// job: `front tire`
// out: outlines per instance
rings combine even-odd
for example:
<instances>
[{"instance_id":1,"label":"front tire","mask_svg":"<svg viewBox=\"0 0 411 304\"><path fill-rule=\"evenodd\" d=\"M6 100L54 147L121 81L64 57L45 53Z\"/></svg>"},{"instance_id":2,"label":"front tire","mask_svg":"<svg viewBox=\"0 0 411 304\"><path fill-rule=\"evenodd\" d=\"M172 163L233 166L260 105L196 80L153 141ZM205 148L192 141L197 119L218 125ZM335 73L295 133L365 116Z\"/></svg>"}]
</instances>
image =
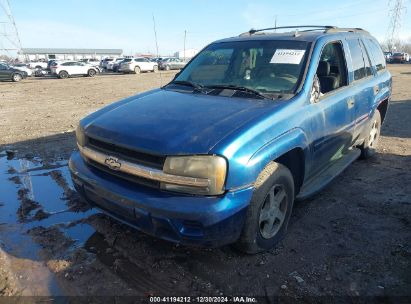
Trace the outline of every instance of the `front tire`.
<instances>
[{"instance_id":1,"label":"front tire","mask_svg":"<svg viewBox=\"0 0 411 304\"><path fill-rule=\"evenodd\" d=\"M367 135L365 140L363 144L359 147L361 151L360 159L367 159L372 157L376 154L376 150L379 140L380 136L381 124L381 115L378 109L376 109L368 127L367 131Z\"/></svg>"},{"instance_id":2,"label":"front tire","mask_svg":"<svg viewBox=\"0 0 411 304\"><path fill-rule=\"evenodd\" d=\"M14 82L20 82L23 78L21 74L17 73L15 73L14 75L13 73L12 80Z\"/></svg>"},{"instance_id":3,"label":"front tire","mask_svg":"<svg viewBox=\"0 0 411 304\"><path fill-rule=\"evenodd\" d=\"M134 69L135 74L140 74L141 72L141 71L140 67L136 66Z\"/></svg>"},{"instance_id":4,"label":"front tire","mask_svg":"<svg viewBox=\"0 0 411 304\"><path fill-rule=\"evenodd\" d=\"M284 166L276 162L272 162L262 171L255 184L255 190L249 206L247 212L245 223L240 237L238 241L235 245L238 249L246 253L252 254L272 249L285 235L293 206L294 198L294 181L291 172Z\"/></svg>"}]
</instances>

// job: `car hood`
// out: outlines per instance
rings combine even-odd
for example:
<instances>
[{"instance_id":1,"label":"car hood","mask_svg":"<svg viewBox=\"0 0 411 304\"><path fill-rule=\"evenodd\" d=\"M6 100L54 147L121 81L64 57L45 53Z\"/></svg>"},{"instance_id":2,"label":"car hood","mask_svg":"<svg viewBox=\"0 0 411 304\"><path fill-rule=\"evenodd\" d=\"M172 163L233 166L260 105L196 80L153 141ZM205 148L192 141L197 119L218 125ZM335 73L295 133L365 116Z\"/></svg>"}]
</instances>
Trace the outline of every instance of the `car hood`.
<instances>
[{"instance_id":1,"label":"car hood","mask_svg":"<svg viewBox=\"0 0 411 304\"><path fill-rule=\"evenodd\" d=\"M150 93L128 98L126 102L120 103L116 106L108 106L106 112L103 108L100 115L91 115L92 119L85 119L86 123L83 127L87 136L95 138L140 151L161 155L202 154L208 153L216 144L228 135L252 119L264 114L279 103L269 100L264 100L228 97L212 96L201 94L184 93L166 90L155 90Z\"/></svg>"}]
</instances>

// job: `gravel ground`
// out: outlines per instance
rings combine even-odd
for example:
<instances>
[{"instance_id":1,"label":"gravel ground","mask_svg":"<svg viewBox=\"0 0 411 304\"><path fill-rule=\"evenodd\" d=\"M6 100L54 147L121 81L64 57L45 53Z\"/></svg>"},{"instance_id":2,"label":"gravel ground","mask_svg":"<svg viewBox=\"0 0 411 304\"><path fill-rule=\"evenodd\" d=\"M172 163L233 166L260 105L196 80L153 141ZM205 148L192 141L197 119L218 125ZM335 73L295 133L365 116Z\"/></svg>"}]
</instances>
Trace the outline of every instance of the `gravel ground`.
<instances>
[{"instance_id":1,"label":"gravel ground","mask_svg":"<svg viewBox=\"0 0 411 304\"><path fill-rule=\"evenodd\" d=\"M388 297L411 296L411 172L411 65L390 65L394 83L393 97L383 129L378 155L372 160L355 162L323 191L313 198L297 203L294 208L287 236L273 251L252 256L240 254L229 246L217 249L202 249L180 246L149 237L112 220L83 204L73 190L67 171L67 158L75 147L73 130L81 117L115 100L156 87L172 78L174 73L131 75L109 75L92 78L54 79L29 79L20 83L0 83L0 151L13 150L14 154L0 153L0 247L5 252L0 258L0 294L22 293L18 288L25 288L27 295L33 290L33 276L42 277L47 288L37 288L42 295L147 295L152 294L207 295L220 295L287 296L291 299L314 296L383 296ZM15 291L6 282L15 282L18 287ZM26 271L36 265L37 271ZM406 298L394 298L397 302Z\"/></svg>"}]
</instances>

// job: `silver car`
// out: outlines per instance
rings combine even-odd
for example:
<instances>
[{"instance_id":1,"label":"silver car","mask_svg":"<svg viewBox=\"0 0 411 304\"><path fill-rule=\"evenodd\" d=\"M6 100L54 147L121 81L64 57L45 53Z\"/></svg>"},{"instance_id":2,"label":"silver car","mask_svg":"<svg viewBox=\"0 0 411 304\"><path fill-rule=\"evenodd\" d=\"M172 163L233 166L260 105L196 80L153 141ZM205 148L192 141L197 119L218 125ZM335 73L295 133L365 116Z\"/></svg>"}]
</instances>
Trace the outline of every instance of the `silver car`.
<instances>
[{"instance_id":1,"label":"silver car","mask_svg":"<svg viewBox=\"0 0 411 304\"><path fill-rule=\"evenodd\" d=\"M182 59L176 58L166 58L166 59L159 61L159 68L162 70L166 70L181 69L185 66L187 62L183 61Z\"/></svg>"}]
</instances>

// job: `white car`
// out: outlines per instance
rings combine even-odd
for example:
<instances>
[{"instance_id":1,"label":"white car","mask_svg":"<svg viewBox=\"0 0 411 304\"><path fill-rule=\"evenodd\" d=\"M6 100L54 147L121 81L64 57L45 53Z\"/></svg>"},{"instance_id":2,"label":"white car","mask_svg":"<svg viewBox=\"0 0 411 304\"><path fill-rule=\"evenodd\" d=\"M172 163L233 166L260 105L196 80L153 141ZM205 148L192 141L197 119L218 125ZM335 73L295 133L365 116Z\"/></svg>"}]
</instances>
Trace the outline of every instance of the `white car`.
<instances>
[{"instance_id":1,"label":"white car","mask_svg":"<svg viewBox=\"0 0 411 304\"><path fill-rule=\"evenodd\" d=\"M125 73L133 72L137 74L141 72L148 71L157 72L158 70L158 66L157 62L152 62L147 59L148 58L139 57L137 58L132 58L126 59L122 62L120 66L119 71Z\"/></svg>"},{"instance_id":2,"label":"white car","mask_svg":"<svg viewBox=\"0 0 411 304\"><path fill-rule=\"evenodd\" d=\"M84 58L86 59L81 59L80 62L82 62L86 64L89 64L93 66L99 67L100 65L100 60L91 58Z\"/></svg>"},{"instance_id":3,"label":"white car","mask_svg":"<svg viewBox=\"0 0 411 304\"><path fill-rule=\"evenodd\" d=\"M12 67L18 70L23 71L27 73L27 76L32 76L33 72L32 69L31 69L26 65L28 64L24 64L20 63L21 64L16 64L12 65Z\"/></svg>"},{"instance_id":4,"label":"white car","mask_svg":"<svg viewBox=\"0 0 411 304\"><path fill-rule=\"evenodd\" d=\"M47 67L47 62L40 61L36 61L34 62L30 62L28 63L30 68L35 69L46 69Z\"/></svg>"},{"instance_id":5,"label":"white car","mask_svg":"<svg viewBox=\"0 0 411 304\"><path fill-rule=\"evenodd\" d=\"M117 64L125 59L126 58L117 58L112 61L107 62L106 66L106 70L113 70L114 65Z\"/></svg>"},{"instance_id":6,"label":"white car","mask_svg":"<svg viewBox=\"0 0 411 304\"><path fill-rule=\"evenodd\" d=\"M106 58L101 62L101 66L103 69L107 69L107 64L108 64L116 60L116 58Z\"/></svg>"},{"instance_id":7,"label":"white car","mask_svg":"<svg viewBox=\"0 0 411 304\"><path fill-rule=\"evenodd\" d=\"M76 61L69 61L65 62L57 62L53 63L50 67L51 71L51 73L56 75L60 78L62 79L67 78L73 75L80 75L92 77L96 75L99 71L97 68L91 65Z\"/></svg>"}]
</instances>

